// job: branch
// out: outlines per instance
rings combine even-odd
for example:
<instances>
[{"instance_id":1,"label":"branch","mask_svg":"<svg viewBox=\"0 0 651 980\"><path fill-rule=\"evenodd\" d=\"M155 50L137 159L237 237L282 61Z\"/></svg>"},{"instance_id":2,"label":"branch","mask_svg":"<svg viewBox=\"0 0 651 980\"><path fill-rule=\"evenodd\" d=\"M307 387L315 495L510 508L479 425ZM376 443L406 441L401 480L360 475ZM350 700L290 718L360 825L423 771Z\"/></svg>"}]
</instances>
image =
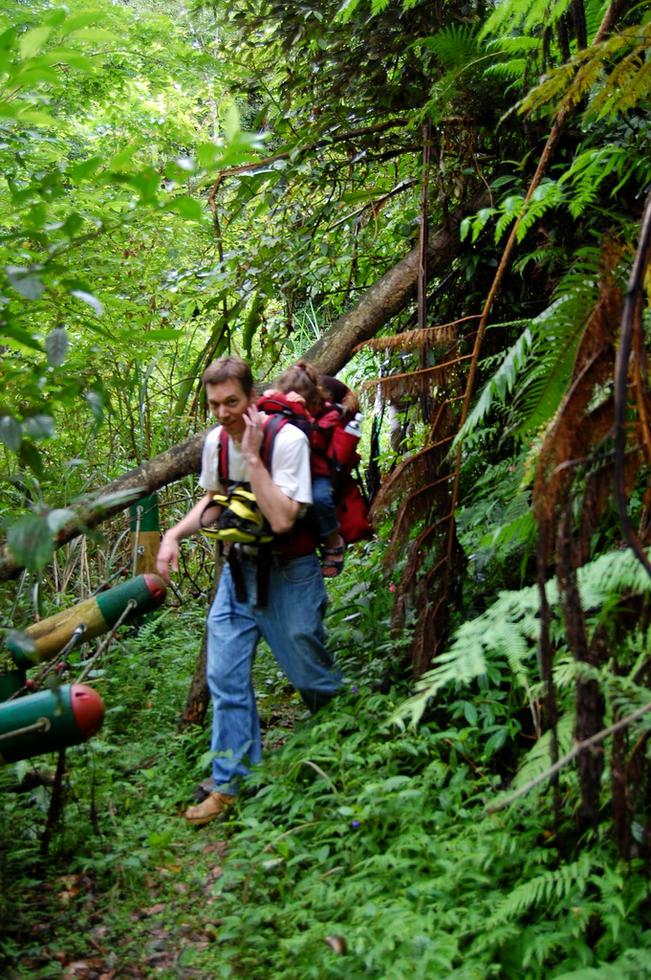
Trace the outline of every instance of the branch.
<instances>
[{"instance_id":1,"label":"branch","mask_svg":"<svg viewBox=\"0 0 651 980\"><path fill-rule=\"evenodd\" d=\"M282 151L258 161L229 168L219 172L209 195L209 202L211 210L214 215L215 197L221 185L226 178L245 173L254 173L259 169L270 165L278 160L296 158L332 144L348 141L364 136L385 131L392 128L402 127L408 124L408 118L399 118L328 137L322 137L301 147L295 146L291 149Z\"/></svg>"},{"instance_id":2,"label":"branch","mask_svg":"<svg viewBox=\"0 0 651 980\"><path fill-rule=\"evenodd\" d=\"M198 472L205 433L201 432L183 443L173 447L150 461L144 463L108 484L93 501L79 505L75 518L62 528L55 538L57 548L125 509L131 503L193 472ZM22 568L5 545L0 554L0 581L10 579L18 575Z\"/></svg>"}]
</instances>

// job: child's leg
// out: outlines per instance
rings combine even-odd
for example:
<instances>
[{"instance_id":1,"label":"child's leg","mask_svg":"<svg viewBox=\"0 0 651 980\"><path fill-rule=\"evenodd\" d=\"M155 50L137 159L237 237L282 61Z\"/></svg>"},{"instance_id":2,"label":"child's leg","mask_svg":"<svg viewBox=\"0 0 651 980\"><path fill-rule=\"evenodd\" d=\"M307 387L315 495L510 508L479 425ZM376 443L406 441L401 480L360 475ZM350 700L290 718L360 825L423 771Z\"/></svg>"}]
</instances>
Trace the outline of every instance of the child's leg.
<instances>
[{"instance_id":1,"label":"child's leg","mask_svg":"<svg viewBox=\"0 0 651 980\"><path fill-rule=\"evenodd\" d=\"M340 533L335 504L332 483L329 477L322 475L315 475L312 480L313 504L319 535L324 545L323 554L322 573L324 577L335 577L342 571L344 560L345 543Z\"/></svg>"},{"instance_id":2,"label":"child's leg","mask_svg":"<svg viewBox=\"0 0 651 980\"><path fill-rule=\"evenodd\" d=\"M339 525L334 500L332 481L327 475L313 475L312 482L313 505L316 518L319 535L324 540L333 535L338 536Z\"/></svg>"}]
</instances>

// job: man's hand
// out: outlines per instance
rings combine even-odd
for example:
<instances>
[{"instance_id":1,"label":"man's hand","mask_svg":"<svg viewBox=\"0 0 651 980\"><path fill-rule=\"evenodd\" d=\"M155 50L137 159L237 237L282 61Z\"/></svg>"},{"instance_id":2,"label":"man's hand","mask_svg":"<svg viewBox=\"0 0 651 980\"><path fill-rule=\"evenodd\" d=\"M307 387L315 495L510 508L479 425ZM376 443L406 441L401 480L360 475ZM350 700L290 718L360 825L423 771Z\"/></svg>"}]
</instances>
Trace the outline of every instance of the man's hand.
<instances>
[{"instance_id":1,"label":"man's hand","mask_svg":"<svg viewBox=\"0 0 651 980\"><path fill-rule=\"evenodd\" d=\"M263 423L265 415L259 412L255 405L250 405L245 414L242 416L245 424L245 429L242 440L242 451L248 464L254 465L260 461L260 449L262 445L263 437Z\"/></svg>"},{"instance_id":2,"label":"man's hand","mask_svg":"<svg viewBox=\"0 0 651 980\"><path fill-rule=\"evenodd\" d=\"M168 534L164 535L157 555L156 563L157 571L167 584L171 582L170 575L170 565L173 572L178 572L179 554L180 553L179 542Z\"/></svg>"}]
</instances>

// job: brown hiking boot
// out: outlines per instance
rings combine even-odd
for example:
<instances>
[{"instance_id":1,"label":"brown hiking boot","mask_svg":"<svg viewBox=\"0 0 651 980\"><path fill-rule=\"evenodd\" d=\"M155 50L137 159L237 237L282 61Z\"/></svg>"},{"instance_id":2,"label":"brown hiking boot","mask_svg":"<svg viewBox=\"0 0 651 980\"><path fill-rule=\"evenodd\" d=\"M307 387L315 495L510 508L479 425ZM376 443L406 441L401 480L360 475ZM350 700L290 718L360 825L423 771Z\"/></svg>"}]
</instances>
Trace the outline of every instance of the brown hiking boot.
<instances>
[{"instance_id":1,"label":"brown hiking boot","mask_svg":"<svg viewBox=\"0 0 651 980\"><path fill-rule=\"evenodd\" d=\"M210 794L204 801L197 805L189 807L186 811L184 816L187 821L193 825L200 826L208 823L224 815L225 811L234 804L236 798L237 797L216 791Z\"/></svg>"}]
</instances>

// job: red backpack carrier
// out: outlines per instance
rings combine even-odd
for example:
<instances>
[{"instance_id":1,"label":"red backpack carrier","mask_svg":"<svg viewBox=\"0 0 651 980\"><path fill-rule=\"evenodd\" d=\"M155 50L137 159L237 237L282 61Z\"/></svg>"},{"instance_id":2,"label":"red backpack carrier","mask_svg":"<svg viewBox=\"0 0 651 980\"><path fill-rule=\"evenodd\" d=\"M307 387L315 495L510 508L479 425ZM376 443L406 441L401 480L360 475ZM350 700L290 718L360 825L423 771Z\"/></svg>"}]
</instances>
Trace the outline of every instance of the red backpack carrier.
<instances>
[{"instance_id":1,"label":"red backpack carrier","mask_svg":"<svg viewBox=\"0 0 651 980\"><path fill-rule=\"evenodd\" d=\"M316 418L310 415L302 402L296 401L278 392L258 398L257 408L270 416L265 428L265 436L261 453L264 464L270 471L273 446L276 434L285 423L293 424L305 432L310 443L310 456L311 470L314 475L325 475L331 478L340 533L347 544L370 538L373 534L368 517L369 507L361 480L353 475L353 471L361 460L357 450L360 434L358 419L346 421L342 409L328 402L324 411ZM270 438L266 437L267 429L271 429Z\"/></svg>"}]
</instances>

